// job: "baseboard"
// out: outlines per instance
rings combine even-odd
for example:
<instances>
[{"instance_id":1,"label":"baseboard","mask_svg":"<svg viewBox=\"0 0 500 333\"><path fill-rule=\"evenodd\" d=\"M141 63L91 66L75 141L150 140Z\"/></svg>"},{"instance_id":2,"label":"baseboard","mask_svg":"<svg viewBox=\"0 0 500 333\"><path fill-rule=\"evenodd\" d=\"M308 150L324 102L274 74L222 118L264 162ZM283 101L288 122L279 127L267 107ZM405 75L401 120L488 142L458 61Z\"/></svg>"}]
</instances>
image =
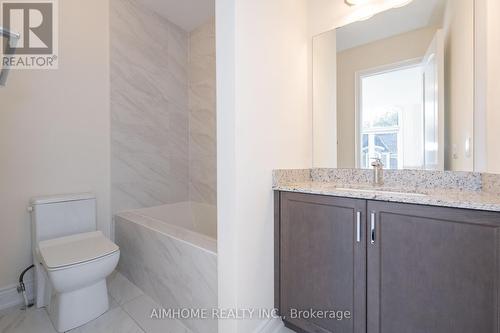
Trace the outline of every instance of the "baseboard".
<instances>
[{"instance_id":1,"label":"baseboard","mask_svg":"<svg viewBox=\"0 0 500 333\"><path fill-rule=\"evenodd\" d=\"M276 333L280 332L280 330L284 329L284 325L281 319L275 318L271 318L261 324L254 332L255 333Z\"/></svg>"},{"instance_id":2,"label":"baseboard","mask_svg":"<svg viewBox=\"0 0 500 333\"><path fill-rule=\"evenodd\" d=\"M2 310L13 307L23 305L24 301L22 294L17 292L17 284L15 285L11 285L0 289L0 310ZM34 285L33 281L26 281L25 284L27 295L29 300L32 300L34 295Z\"/></svg>"}]
</instances>

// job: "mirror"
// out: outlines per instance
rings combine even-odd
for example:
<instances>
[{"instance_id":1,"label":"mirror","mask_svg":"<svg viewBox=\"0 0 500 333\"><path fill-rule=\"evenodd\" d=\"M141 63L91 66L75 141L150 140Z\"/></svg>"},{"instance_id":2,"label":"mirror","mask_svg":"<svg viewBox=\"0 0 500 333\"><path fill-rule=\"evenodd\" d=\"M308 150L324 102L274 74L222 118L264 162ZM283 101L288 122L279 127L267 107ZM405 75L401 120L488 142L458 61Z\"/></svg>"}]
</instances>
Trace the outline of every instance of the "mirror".
<instances>
[{"instance_id":1,"label":"mirror","mask_svg":"<svg viewBox=\"0 0 500 333\"><path fill-rule=\"evenodd\" d=\"M417 169L473 171L474 167L473 139L474 135L474 90L475 84L474 65L474 0L414 0L403 7L390 9L363 21L359 21L319 35L313 38L314 167L369 168L373 158L380 158L387 169Z\"/></svg>"}]
</instances>

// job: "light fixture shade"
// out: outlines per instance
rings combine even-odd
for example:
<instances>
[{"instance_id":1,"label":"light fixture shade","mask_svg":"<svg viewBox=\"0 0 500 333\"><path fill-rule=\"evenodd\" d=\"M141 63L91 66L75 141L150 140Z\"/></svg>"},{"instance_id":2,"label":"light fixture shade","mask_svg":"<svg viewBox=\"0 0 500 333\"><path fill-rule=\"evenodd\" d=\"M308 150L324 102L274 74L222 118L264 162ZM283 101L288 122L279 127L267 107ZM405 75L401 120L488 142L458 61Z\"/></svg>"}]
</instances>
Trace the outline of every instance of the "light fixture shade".
<instances>
[{"instance_id":1,"label":"light fixture shade","mask_svg":"<svg viewBox=\"0 0 500 333\"><path fill-rule=\"evenodd\" d=\"M345 3L350 6L365 5L375 1L373 0L344 0ZM403 7L404 6L412 2L414 0L391 0L386 2L390 4L393 3L393 8Z\"/></svg>"},{"instance_id":2,"label":"light fixture shade","mask_svg":"<svg viewBox=\"0 0 500 333\"><path fill-rule=\"evenodd\" d=\"M354 6L366 4L371 2L373 0L344 0L345 3L350 6Z\"/></svg>"},{"instance_id":3,"label":"light fixture shade","mask_svg":"<svg viewBox=\"0 0 500 333\"><path fill-rule=\"evenodd\" d=\"M396 1L396 2L393 6L393 8L398 8L403 7L411 3L412 2L414 1L412 0L398 0L400 1Z\"/></svg>"}]
</instances>

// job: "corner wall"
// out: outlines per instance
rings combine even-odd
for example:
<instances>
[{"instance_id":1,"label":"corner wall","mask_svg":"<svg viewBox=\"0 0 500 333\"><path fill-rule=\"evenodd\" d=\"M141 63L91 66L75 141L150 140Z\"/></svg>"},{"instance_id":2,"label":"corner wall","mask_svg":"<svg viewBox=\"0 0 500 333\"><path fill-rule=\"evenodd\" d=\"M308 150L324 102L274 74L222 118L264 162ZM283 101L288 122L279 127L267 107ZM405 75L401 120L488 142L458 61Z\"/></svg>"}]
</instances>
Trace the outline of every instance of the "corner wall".
<instances>
[{"instance_id":1,"label":"corner wall","mask_svg":"<svg viewBox=\"0 0 500 333\"><path fill-rule=\"evenodd\" d=\"M312 156L312 128L309 94L309 77L308 58L311 45L307 25L307 0L272 0L219 0L217 4L218 106L217 114L218 132L218 199L219 306L223 308L273 308L274 282L273 241L273 211L272 170L280 168L306 168L311 166ZM238 333L255 332L266 320L226 321L221 320L219 332Z\"/></svg>"},{"instance_id":2,"label":"corner wall","mask_svg":"<svg viewBox=\"0 0 500 333\"><path fill-rule=\"evenodd\" d=\"M217 147L216 128L216 66L215 37L215 19L209 21L189 33L189 60L188 65L189 91L188 95L189 101L189 197L190 201L212 205L216 205L217 185L217 168L216 151Z\"/></svg>"},{"instance_id":3,"label":"corner wall","mask_svg":"<svg viewBox=\"0 0 500 333\"><path fill-rule=\"evenodd\" d=\"M487 138L487 172L496 173L500 173L500 156L498 146L500 142L500 132L498 127L500 123L500 32L500 1L496 0L487 0L487 25L487 45L488 43L487 56L488 71L487 78L487 118L486 122L487 126L486 132Z\"/></svg>"},{"instance_id":4,"label":"corner wall","mask_svg":"<svg viewBox=\"0 0 500 333\"><path fill-rule=\"evenodd\" d=\"M454 0L448 2L446 7L443 26L445 38L445 80L446 84L445 93L445 143L445 170L458 171L474 171L474 153L473 149L474 127L474 113L470 111L474 109L474 84L475 80L474 73L474 47L474 23L474 1L468 0ZM466 156L466 141L468 137L471 141L470 155Z\"/></svg>"},{"instance_id":5,"label":"corner wall","mask_svg":"<svg viewBox=\"0 0 500 333\"><path fill-rule=\"evenodd\" d=\"M11 70L6 88L0 88L0 242L0 288L16 284L21 271L32 263L30 217L26 209L32 196L81 192L93 192L97 195L98 227L108 235L110 227L110 159L109 64L109 13L107 0L59 0L60 65L58 70Z\"/></svg>"}]
</instances>

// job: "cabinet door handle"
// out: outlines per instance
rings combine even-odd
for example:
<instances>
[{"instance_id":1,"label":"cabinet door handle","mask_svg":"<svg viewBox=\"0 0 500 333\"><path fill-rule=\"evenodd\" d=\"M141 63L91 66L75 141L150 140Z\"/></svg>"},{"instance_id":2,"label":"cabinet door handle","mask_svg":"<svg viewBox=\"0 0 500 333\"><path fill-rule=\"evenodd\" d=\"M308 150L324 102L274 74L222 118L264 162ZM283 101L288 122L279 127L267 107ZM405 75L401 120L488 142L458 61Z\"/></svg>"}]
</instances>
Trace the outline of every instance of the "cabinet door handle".
<instances>
[{"instance_id":1,"label":"cabinet door handle","mask_svg":"<svg viewBox=\"0 0 500 333\"><path fill-rule=\"evenodd\" d=\"M371 214L371 244L375 244L376 234L376 214L377 213L373 212Z\"/></svg>"},{"instance_id":2,"label":"cabinet door handle","mask_svg":"<svg viewBox=\"0 0 500 333\"><path fill-rule=\"evenodd\" d=\"M356 221L356 239L359 244L361 241L361 212L357 212Z\"/></svg>"}]
</instances>

